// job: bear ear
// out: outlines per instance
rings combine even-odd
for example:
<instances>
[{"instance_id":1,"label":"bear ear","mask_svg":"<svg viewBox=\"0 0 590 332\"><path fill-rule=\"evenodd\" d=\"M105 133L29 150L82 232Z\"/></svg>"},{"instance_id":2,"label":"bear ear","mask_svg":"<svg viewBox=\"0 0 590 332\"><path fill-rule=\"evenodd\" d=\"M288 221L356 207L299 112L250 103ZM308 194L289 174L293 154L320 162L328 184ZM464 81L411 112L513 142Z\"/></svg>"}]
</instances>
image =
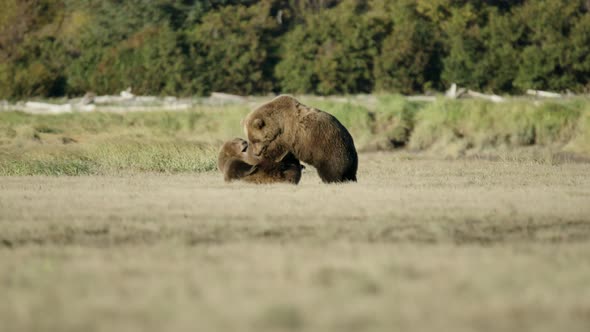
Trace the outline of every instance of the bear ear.
<instances>
[{"instance_id":1,"label":"bear ear","mask_svg":"<svg viewBox=\"0 0 590 332\"><path fill-rule=\"evenodd\" d=\"M263 119L258 118L253 121L253 126L258 129L262 129L265 125L265 123Z\"/></svg>"}]
</instances>

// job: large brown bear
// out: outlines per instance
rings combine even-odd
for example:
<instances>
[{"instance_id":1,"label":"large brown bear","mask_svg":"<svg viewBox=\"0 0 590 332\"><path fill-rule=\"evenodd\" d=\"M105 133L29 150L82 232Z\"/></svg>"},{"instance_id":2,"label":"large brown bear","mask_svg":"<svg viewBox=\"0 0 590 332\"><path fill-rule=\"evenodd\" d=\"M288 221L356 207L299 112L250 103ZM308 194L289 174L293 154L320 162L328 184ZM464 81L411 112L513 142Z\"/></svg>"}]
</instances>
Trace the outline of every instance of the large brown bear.
<instances>
[{"instance_id":1,"label":"large brown bear","mask_svg":"<svg viewBox=\"0 0 590 332\"><path fill-rule=\"evenodd\" d=\"M248 162L254 164L260 163L265 160L276 161L282 160L290 152L296 158L315 167L322 181L328 183L336 182L355 181L358 164L358 158L353 139L347 129L332 115L314 108L307 107L291 97L282 95L263 105L248 114L244 120L243 125L251 147L248 154Z\"/></svg>"},{"instance_id":2,"label":"large brown bear","mask_svg":"<svg viewBox=\"0 0 590 332\"><path fill-rule=\"evenodd\" d=\"M250 183L261 184L266 184L282 182L296 184L298 184L301 178L301 171L303 167L298 160L290 154L279 162L273 162L265 161L256 165L249 164L243 160L247 159L248 142L240 138L236 138L223 144L220 150L218 158L218 168L224 175L224 181L229 182L235 180L242 180Z\"/></svg>"}]
</instances>

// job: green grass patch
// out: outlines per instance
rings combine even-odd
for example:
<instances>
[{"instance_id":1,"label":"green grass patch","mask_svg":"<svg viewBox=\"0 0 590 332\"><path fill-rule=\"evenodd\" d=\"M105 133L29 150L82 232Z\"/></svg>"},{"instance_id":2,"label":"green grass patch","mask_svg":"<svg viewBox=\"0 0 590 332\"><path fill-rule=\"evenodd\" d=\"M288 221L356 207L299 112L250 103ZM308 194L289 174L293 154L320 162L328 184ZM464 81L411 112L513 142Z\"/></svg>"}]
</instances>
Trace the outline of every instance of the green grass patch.
<instances>
[{"instance_id":1,"label":"green grass patch","mask_svg":"<svg viewBox=\"0 0 590 332\"><path fill-rule=\"evenodd\" d=\"M20 154L14 151L3 151L0 155L0 175L4 176L13 175L67 175L71 176L82 175L102 175L144 172L171 173L186 173L211 171L216 168L217 150L210 146L204 146L190 142L170 141L149 141L117 140L83 145L74 147L67 146L41 147L29 148L26 153Z\"/></svg>"},{"instance_id":2,"label":"green grass patch","mask_svg":"<svg viewBox=\"0 0 590 332\"><path fill-rule=\"evenodd\" d=\"M243 105L210 106L202 105L192 110L183 112L74 113L55 115L33 115L17 112L0 112L0 175L67 175L112 174L131 172L161 172L170 173L214 171L217 150L223 142L234 137L244 137L241 121L253 106ZM332 113L350 130L358 151L399 149L403 148L415 151L425 151L447 157L481 154L506 155L507 150L534 147L535 151L564 152L590 156L590 102L585 99L571 99L545 102L519 99L497 104L479 100L449 100L442 98L434 102L411 102L398 95L379 95L338 98L323 98L305 97L301 100L308 105Z\"/></svg>"},{"instance_id":3,"label":"green grass patch","mask_svg":"<svg viewBox=\"0 0 590 332\"><path fill-rule=\"evenodd\" d=\"M477 100L450 101L446 100L440 100L426 106L416 114L415 123L409 142L409 148L418 151L432 149L445 153L450 151L461 152L468 150L479 150L494 149L502 147L519 147L536 145L548 148L559 148L567 144L581 134L579 130L580 119L587 111L587 104L576 100L572 101L564 101L536 103L524 100L518 100L498 104ZM581 149L575 152L590 153L590 150Z\"/></svg>"},{"instance_id":4,"label":"green grass patch","mask_svg":"<svg viewBox=\"0 0 590 332\"><path fill-rule=\"evenodd\" d=\"M71 176L97 174L97 165L95 161L81 156L72 155L50 156L42 156L40 155L29 158L0 158L0 175L5 176L52 175L53 176L66 175Z\"/></svg>"}]
</instances>

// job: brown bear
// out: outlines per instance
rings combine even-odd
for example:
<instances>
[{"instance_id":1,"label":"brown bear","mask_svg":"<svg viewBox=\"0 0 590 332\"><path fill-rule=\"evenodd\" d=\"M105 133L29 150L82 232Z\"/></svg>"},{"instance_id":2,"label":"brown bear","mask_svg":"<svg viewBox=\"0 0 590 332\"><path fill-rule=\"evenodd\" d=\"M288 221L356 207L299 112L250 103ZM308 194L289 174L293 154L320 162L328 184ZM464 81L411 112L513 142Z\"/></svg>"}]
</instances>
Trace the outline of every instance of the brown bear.
<instances>
[{"instance_id":1,"label":"brown bear","mask_svg":"<svg viewBox=\"0 0 590 332\"><path fill-rule=\"evenodd\" d=\"M218 168L224 175L224 181L229 182L235 180L242 180L250 183L261 184L265 184L283 182L287 183L298 184L301 178L301 172L303 167L298 160L288 153L280 162L274 162L266 161L253 165L246 162L249 146L248 142L240 138L236 138L223 144L220 150L218 158Z\"/></svg>"},{"instance_id":2,"label":"brown bear","mask_svg":"<svg viewBox=\"0 0 590 332\"><path fill-rule=\"evenodd\" d=\"M355 181L358 164L358 158L352 137L346 128L332 115L314 108L307 107L290 96L281 95L266 103L249 113L243 121L244 129L249 141L250 146L247 161L252 164L256 164L265 160L281 160L288 154L292 154L298 159L315 167L322 181L328 183L336 182Z\"/></svg>"}]
</instances>

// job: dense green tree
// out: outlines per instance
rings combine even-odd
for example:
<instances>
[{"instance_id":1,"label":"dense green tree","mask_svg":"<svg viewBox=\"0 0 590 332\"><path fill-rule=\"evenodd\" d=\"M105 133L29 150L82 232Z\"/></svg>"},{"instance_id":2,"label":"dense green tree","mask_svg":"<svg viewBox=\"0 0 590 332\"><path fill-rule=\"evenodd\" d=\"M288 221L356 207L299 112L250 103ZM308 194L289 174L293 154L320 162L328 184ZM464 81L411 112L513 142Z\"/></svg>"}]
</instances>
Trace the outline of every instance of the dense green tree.
<instances>
[{"instance_id":1,"label":"dense green tree","mask_svg":"<svg viewBox=\"0 0 590 332\"><path fill-rule=\"evenodd\" d=\"M176 34L169 28L165 27L146 27L105 52L98 63L96 70L92 72L89 81L94 90L100 93L106 93L114 91L120 91L128 87L132 87L135 93L144 94L174 94L183 92L183 84L190 78L185 76L187 63L177 46Z\"/></svg>"},{"instance_id":2,"label":"dense green tree","mask_svg":"<svg viewBox=\"0 0 590 332\"><path fill-rule=\"evenodd\" d=\"M572 27L571 36L569 40L571 42L572 46L567 55L566 62L571 63L571 70L579 86L576 90L583 91L590 94L590 15L587 11ZM587 6L590 7L590 2L587 2Z\"/></svg>"},{"instance_id":3,"label":"dense green tree","mask_svg":"<svg viewBox=\"0 0 590 332\"><path fill-rule=\"evenodd\" d=\"M285 36L283 43L282 60L277 67L276 74L280 81L282 90L289 92L304 93L333 94L364 92L370 92L373 88L373 79L372 75L373 59L378 52L378 38L379 30L374 27L375 20L363 14L365 9L360 1L345 1L335 8L325 10L309 15L304 24L298 25Z\"/></svg>"},{"instance_id":4,"label":"dense green tree","mask_svg":"<svg viewBox=\"0 0 590 332\"><path fill-rule=\"evenodd\" d=\"M65 67L67 58L62 45L50 37L29 37L24 39L12 56L11 62L0 64L0 94L9 97L36 96L63 96L66 91L66 86Z\"/></svg>"},{"instance_id":5,"label":"dense green tree","mask_svg":"<svg viewBox=\"0 0 590 332\"><path fill-rule=\"evenodd\" d=\"M580 66L580 63L587 63L590 56L588 52L588 42L589 38L586 32L590 15L583 10L584 1L539 0L527 2L515 11L515 18L525 26L525 34L522 41L525 45L521 54L521 64L514 84L523 90L527 88L560 90L569 89L578 89L588 83L590 71L584 70L584 65Z\"/></svg>"},{"instance_id":6,"label":"dense green tree","mask_svg":"<svg viewBox=\"0 0 590 332\"><path fill-rule=\"evenodd\" d=\"M171 9L182 4L178 1L157 1L131 0L122 1L114 0L68 0L70 13L65 22L61 36L73 59L67 69L68 77L68 92L74 94L82 94L86 91L93 91L99 93L116 93L130 86L137 93L161 94L165 93L176 94L184 92L178 88L180 79L178 73L187 57L180 51L183 45L179 45L182 35L170 28L175 17L175 12Z\"/></svg>"},{"instance_id":7,"label":"dense green tree","mask_svg":"<svg viewBox=\"0 0 590 332\"><path fill-rule=\"evenodd\" d=\"M54 0L26 0L22 1L10 0L5 0L0 18L0 98L13 98L25 96L56 96L63 95L66 89L64 69L67 62L63 46L54 37L64 14L63 2Z\"/></svg>"},{"instance_id":8,"label":"dense green tree","mask_svg":"<svg viewBox=\"0 0 590 332\"><path fill-rule=\"evenodd\" d=\"M31 96L79 95L89 91L100 93L115 93L130 86L137 93L148 94L205 95L215 90L241 94L261 94L278 91L301 93L332 94L378 92L414 93L430 89L443 89L454 82L465 87L499 93L518 93L528 88L557 90L590 91L590 6L588 0L483 0L207 0L2 0L0 12L0 98L21 98Z\"/></svg>"},{"instance_id":9,"label":"dense green tree","mask_svg":"<svg viewBox=\"0 0 590 332\"><path fill-rule=\"evenodd\" d=\"M483 48L478 57L473 75L479 89L483 89L489 92L515 92L513 82L517 74L520 61L520 50L519 42L523 34L523 29L513 17L507 14L503 14L498 8L490 8L487 14L487 24L481 29L482 46Z\"/></svg>"},{"instance_id":10,"label":"dense green tree","mask_svg":"<svg viewBox=\"0 0 590 332\"><path fill-rule=\"evenodd\" d=\"M465 86L475 88L480 88L482 84L477 77L476 72L478 62L484 52L483 40L481 34L480 22L482 19L478 10L470 4L460 7L454 7L450 9L451 16L441 24L445 37L445 43L448 53L443 60L443 69L441 78L447 87L451 83L456 83L461 86Z\"/></svg>"},{"instance_id":11,"label":"dense green tree","mask_svg":"<svg viewBox=\"0 0 590 332\"><path fill-rule=\"evenodd\" d=\"M277 41L273 39L273 33L279 30L279 24L271 13L272 1L264 1L252 6L236 5L224 7L218 11L211 12L204 16L201 24L197 26L190 35L190 40L193 44L193 50L190 57L193 62L194 78L193 84L197 93L204 94L214 91L222 91L240 94L266 93L272 91L273 85L272 69L277 59L273 57L273 47L277 46Z\"/></svg>"},{"instance_id":12,"label":"dense green tree","mask_svg":"<svg viewBox=\"0 0 590 332\"><path fill-rule=\"evenodd\" d=\"M383 22L391 22L393 27L382 43L380 54L376 57L374 70L375 88L379 91L393 91L405 93L414 93L429 88L436 87L440 77L440 37L431 21L417 12L416 1L409 0L388 3L388 6L373 8L378 12L385 15Z\"/></svg>"}]
</instances>

